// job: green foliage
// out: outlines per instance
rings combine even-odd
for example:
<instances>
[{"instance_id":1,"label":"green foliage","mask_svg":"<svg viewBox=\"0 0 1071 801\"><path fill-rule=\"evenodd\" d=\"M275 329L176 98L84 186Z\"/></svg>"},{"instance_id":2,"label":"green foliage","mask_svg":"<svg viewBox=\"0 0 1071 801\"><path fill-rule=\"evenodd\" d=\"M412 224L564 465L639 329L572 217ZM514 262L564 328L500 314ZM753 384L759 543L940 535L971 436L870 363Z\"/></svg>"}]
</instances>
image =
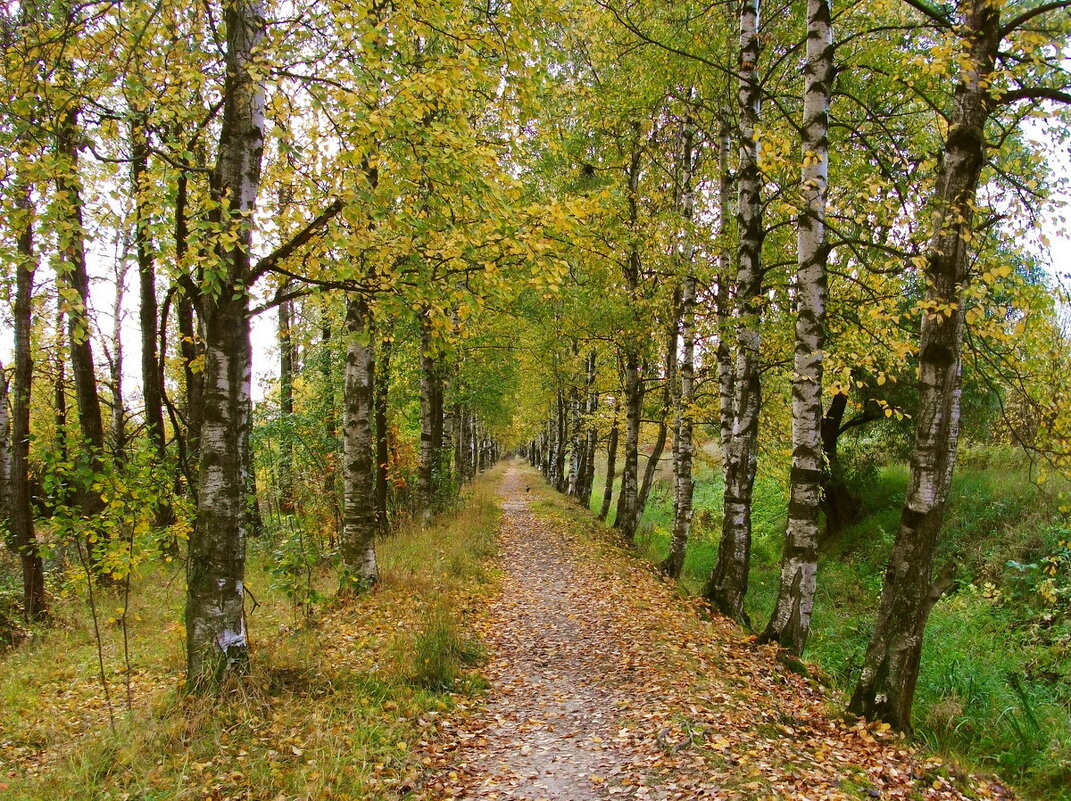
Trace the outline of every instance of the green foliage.
<instances>
[{"instance_id":1,"label":"green foliage","mask_svg":"<svg viewBox=\"0 0 1071 801\"><path fill-rule=\"evenodd\" d=\"M954 557L961 563L959 588L935 607L928 629L916 699L916 733L919 738L984 770L996 771L1035 799L1067 799L1071 764L1071 562L1071 530L1054 518L1020 461L1003 449L969 445L967 462L956 474L946 522L947 539L942 549L945 558ZM852 485L862 496L866 515L824 548L819 571L818 593L806 659L818 666L818 675L846 693L854 684L871 631L874 611L908 479L906 465L881 462L881 436L850 439L844 452ZM775 600L784 520L784 489L780 481L761 476L756 483L753 558L747 607L754 626L762 626ZM699 592L714 562L718 532L707 528L706 521L717 524L722 482L714 476L702 475L695 494L695 526L681 585L693 592ZM643 522L647 536L642 544L653 561L661 560L668 546L668 521L672 502L668 485L653 493Z\"/></svg>"},{"instance_id":2,"label":"green foliage","mask_svg":"<svg viewBox=\"0 0 1071 801\"><path fill-rule=\"evenodd\" d=\"M156 559L170 563L178 544L187 540L193 517L192 502L187 496L175 493L169 466L160 464L150 443L139 439L122 461L103 461L99 470L87 450L81 448L69 456L57 450L45 450L42 484L51 513L48 519L50 534L41 551L46 557L56 550L66 553L82 544L88 546L94 571L116 581L124 579L144 563ZM91 493L98 495L103 505L102 513L87 519L81 510L80 499ZM156 525L161 509L170 509L173 522L164 526Z\"/></svg>"},{"instance_id":3,"label":"green foliage","mask_svg":"<svg viewBox=\"0 0 1071 801\"><path fill-rule=\"evenodd\" d=\"M265 533L271 556L269 571L272 578L271 586L284 595L306 620L312 619L316 611L330 596L324 593L318 585L318 579L324 566L328 563L331 552L325 551L321 539L309 533L303 521L287 519L278 530L270 530Z\"/></svg>"},{"instance_id":4,"label":"green foliage","mask_svg":"<svg viewBox=\"0 0 1071 801\"><path fill-rule=\"evenodd\" d=\"M1008 583L1009 591L1008 596L1023 612L1023 621L1051 628L1060 624L1066 625L1071 615L1071 541L1071 530L1064 526L1055 525L1041 534L1044 539L1050 541L1036 560L1025 564L1016 560L1008 560L1007 565L1011 570Z\"/></svg>"}]
</instances>

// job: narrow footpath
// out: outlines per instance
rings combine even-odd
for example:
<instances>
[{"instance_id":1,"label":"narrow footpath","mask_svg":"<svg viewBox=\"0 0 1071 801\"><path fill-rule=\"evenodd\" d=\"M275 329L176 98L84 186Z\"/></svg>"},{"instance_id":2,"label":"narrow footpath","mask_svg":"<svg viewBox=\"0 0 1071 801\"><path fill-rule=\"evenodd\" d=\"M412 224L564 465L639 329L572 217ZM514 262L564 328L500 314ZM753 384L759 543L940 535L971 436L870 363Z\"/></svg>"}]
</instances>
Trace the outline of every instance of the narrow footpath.
<instances>
[{"instance_id":1,"label":"narrow footpath","mask_svg":"<svg viewBox=\"0 0 1071 801\"><path fill-rule=\"evenodd\" d=\"M475 628L489 652L483 671L490 684L487 700L476 712L446 724L419 794L423 798L563 800L576 801L611 798L662 799L1005 799L1013 796L992 780L962 774L939 759L922 756L886 729L829 716L835 705L820 686L780 665L773 647L757 647L733 624L709 617L696 601L680 598L672 585L614 541L613 533L586 519L573 503L549 490L535 472L517 463L508 469L501 486L503 516L500 545L501 593L487 609L478 612Z\"/></svg>"}]
</instances>

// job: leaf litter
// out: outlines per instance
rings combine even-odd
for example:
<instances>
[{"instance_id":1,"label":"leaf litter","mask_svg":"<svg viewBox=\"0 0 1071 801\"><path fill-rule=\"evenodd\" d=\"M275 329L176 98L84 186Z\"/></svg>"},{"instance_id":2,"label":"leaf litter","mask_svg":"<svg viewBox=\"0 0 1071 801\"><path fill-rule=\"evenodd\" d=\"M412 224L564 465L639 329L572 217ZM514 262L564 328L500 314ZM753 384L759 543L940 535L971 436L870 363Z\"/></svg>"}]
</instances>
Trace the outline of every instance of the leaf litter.
<instances>
[{"instance_id":1,"label":"leaf litter","mask_svg":"<svg viewBox=\"0 0 1071 801\"><path fill-rule=\"evenodd\" d=\"M500 593L480 610L471 624L489 649L484 672L490 687L485 703L442 722L439 736L422 745L423 775L412 788L417 798L568 800L631 798L664 801L675 799L1010 799L1014 793L992 778L963 773L956 766L913 746L884 726L835 715L838 703L820 684L780 663L776 646L758 646L731 621L711 616L701 600L680 597L673 584L636 556L600 524L589 522L574 503L545 489L530 469L513 465L501 484L503 516L499 548Z\"/></svg>"},{"instance_id":2,"label":"leaf litter","mask_svg":"<svg viewBox=\"0 0 1071 801\"><path fill-rule=\"evenodd\" d=\"M303 665L311 683L304 692L288 690L233 708L234 719L204 743L181 731L205 721L198 715L168 713L169 737L157 732L129 756L133 761L156 752L155 763L128 774L135 761L116 773L115 797L139 797L151 787L160 797L230 799L637 799L1012 799L1014 794L991 778L964 774L954 765L910 745L881 725L868 725L833 714L841 702L816 683L779 663L775 646L758 646L730 621L711 617L702 601L688 599L570 500L544 489L532 471L513 465L502 482L497 578L446 582L423 573L429 538L441 543L443 532L429 530L422 541L403 546L380 591L354 605L330 609L307 636L314 664ZM16 778L48 787L47 773L100 731L105 710L93 681L71 681L70 666L56 665L56 687L37 687L42 703L31 720L8 720L0 735L0 789ZM443 694L416 692L390 682L364 687L371 677L391 674L391 641L401 632L413 631L445 593L462 612L464 627L481 639L489 656L481 669L489 689L484 700L471 699L477 669L463 669L472 686ZM172 696L178 677L170 660L134 671L134 694L140 707ZM353 765L339 758L351 748Z\"/></svg>"}]
</instances>

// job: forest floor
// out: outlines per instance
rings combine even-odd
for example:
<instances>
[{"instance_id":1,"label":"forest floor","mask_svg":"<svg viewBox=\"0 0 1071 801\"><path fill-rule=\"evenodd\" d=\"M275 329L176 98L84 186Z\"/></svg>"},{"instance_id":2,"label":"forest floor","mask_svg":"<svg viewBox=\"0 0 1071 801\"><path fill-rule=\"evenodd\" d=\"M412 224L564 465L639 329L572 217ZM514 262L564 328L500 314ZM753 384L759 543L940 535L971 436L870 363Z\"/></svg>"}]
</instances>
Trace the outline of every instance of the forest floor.
<instances>
[{"instance_id":1,"label":"forest floor","mask_svg":"<svg viewBox=\"0 0 1071 801\"><path fill-rule=\"evenodd\" d=\"M660 576L642 556L570 499L550 490L537 473L516 461L489 471L467 489L461 503L428 526L410 525L380 544L382 580L376 591L346 604L327 603L303 624L254 558L250 573L262 602L250 625L258 645L252 671L220 698L188 697L181 688L181 573L149 572L138 585L130 617L134 670L126 673L115 622L105 627L105 665L116 699L116 729L109 731L106 699L96 679L97 651L76 594L67 599L63 621L0 658L0 799L16 801L134 799L180 801L438 801L442 799L787 799L1009 799L1013 794L993 779L973 775L879 727L838 716L844 700L725 620ZM127 675L131 680L129 712L120 703Z\"/></svg>"},{"instance_id":2,"label":"forest floor","mask_svg":"<svg viewBox=\"0 0 1071 801\"><path fill-rule=\"evenodd\" d=\"M838 701L770 646L759 647L730 621L710 617L698 601L686 599L577 505L549 490L534 471L514 463L500 485L503 513L499 544L500 592L471 622L489 652L484 673L490 685L486 703L443 723L439 736L423 744L424 777L416 791L422 798L507 799L779 799L1006 799L1013 794L994 779L964 774L942 758L917 750L887 728L837 716Z\"/></svg>"}]
</instances>

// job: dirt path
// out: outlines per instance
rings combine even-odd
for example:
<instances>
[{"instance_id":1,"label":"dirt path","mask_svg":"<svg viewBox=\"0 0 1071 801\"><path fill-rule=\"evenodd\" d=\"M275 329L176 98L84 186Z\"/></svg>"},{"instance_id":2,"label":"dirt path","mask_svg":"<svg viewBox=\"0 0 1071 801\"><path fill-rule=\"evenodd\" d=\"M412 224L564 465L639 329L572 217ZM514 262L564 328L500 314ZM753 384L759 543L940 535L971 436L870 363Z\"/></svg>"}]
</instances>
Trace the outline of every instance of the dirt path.
<instances>
[{"instance_id":1,"label":"dirt path","mask_svg":"<svg viewBox=\"0 0 1071 801\"><path fill-rule=\"evenodd\" d=\"M526 489L531 478L512 468L503 481L502 564L506 570L502 596L490 612L497 624L487 633L492 656L486 672L495 691L487 708L486 745L473 755L467 771L480 782L465 794L470 798L567 799L583 801L604 796L600 788L621 764L638 757L614 742L622 724L616 711L624 699L625 685L619 672L621 643L606 624L577 615L583 601L578 592L583 583L565 537L532 515Z\"/></svg>"},{"instance_id":2,"label":"dirt path","mask_svg":"<svg viewBox=\"0 0 1071 801\"><path fill-rule=\"evenodd\" d=\"M473 715L446 726L447 740L423 789L425 798L586 800L607 798L696 799L1008 798L1002 787L957 773L939 760L923 760L891 733L828 717L823 689L777 664L772 648L757 648L727 621L701 621L694 603L682 600L644 564L613 544L612 534L578 522L570 502L549 491L528 467L512 466L503 478L500 568L503 572L500 596L480 615L476 626L490 654L484 672L491 685L486 704Z\"/></svg>"}]
</instances>

